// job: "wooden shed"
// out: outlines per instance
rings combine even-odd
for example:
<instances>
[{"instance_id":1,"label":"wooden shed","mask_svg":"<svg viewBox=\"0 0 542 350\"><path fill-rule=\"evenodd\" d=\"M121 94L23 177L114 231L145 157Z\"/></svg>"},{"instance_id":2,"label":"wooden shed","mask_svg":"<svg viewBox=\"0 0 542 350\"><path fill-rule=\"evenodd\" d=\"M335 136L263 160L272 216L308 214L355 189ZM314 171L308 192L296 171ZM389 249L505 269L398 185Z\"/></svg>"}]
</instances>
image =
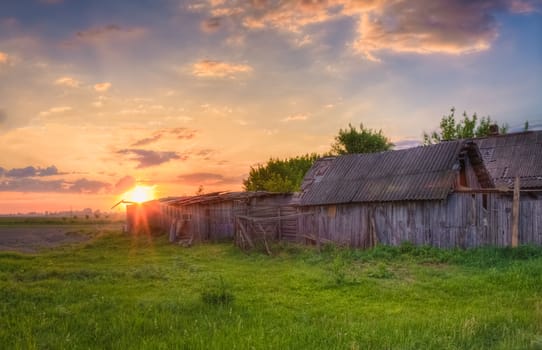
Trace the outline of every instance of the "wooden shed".
<instances>
[{"instance_id":1,"label":"wooden shed","mask_svg":"<svg viewBox=\"0 0 542 350\"><path fill-rule=\"evenodd\" d=\"M187 240L191 242L229 240L233 239L238 226L238 218L250 216L267 217L281 215L287 215L297 210L289 205L292 195L288 193L254 192L216 192L202 195L162 200L160 202L160 225L164 231L168 232L171 240ZM288 224L285 220L281 226L283 231L288 231ZM295 235L295 231L290 234Z\"/></svg>"},{"instance_id":2,"label":"wooden shed","mask_svg":"<svg viewBox=\"0 0 542 350\"><path fill-rule=\"evenodd\" d=\"M253 241L262 237L267 249L267 239L306 242L332 242L354 247L371 247L378 243L394 245L407 241L417 245L431 245L444 248L488 245L505 246L530 243L542 245L542 132L538 131L448 142L403 150L320 158L305 176L300 193L295 194L260 192L220 192L188 197L167 198L127 207L128 225L131 231L142 230L168 232L171 241L184 240L190 242L226 240L234 239L239 246L254 246Z\"/></svg>"},{"instance_id":3,"label":"wooden shed","mask_svg":"<svg viewBox=\"0 0 542 350\"><path fill-rule=\"evenodd\" d=\"M407 241L417 245L431 245L444 248L489 245L505 246L520 243L542 244L542 205L534 178L541 180L542 152L540 133L532 133L526 146L523 136L512 135L466 141L455 141L397 151L323 158L317 161L305 177L298 199L301 211L314 212L312 216L301 217L299 227L303 235L312 235L320 241L331 241L354 247L370 247L378 243L394 245ZM528 185L515 200L518 209L514 210L514 197L508 181L504 187L502 179L509 181L501 172L504 154L508 156L510 176ZM517 154L529 153L528 164L516 161ZM515 144L514 150L507 149L511 144ZM524 152L523 147L529 147L529 152Z\"/></svg>"}]
</instances>

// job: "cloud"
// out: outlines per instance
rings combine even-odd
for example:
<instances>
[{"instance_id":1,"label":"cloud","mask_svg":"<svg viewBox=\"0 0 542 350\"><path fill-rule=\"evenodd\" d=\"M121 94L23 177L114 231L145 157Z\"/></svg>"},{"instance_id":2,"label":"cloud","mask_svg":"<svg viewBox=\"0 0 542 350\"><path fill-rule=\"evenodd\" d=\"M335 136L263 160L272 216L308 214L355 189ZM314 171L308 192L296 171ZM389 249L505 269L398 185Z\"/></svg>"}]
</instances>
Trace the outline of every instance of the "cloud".
<instances>
[{"instance_id":1,"label":"cloud","mask_svg":"<svg viewBox=\"0 0 542 350\"><path fill-rule=\"evenodd\" d=\"M0 52L0 64L7 64L8 62L9 57L8 54L1 51Z\"/></svg>"},{"instance_id":2,"label":"cloud","mask_svg":"<svg viewBox=\"0 0 542 350\"><path fill-rule=\"evenodd\" d=\"M221 18L219 17L212 17L201 22L200 26L203 31L208 33L212 32L216 32L219 28L221 23Z\"/></svg>"},{"instance_id":3,"label":"cloud","mask_svg":"<svg viewBox=\"0 0 542 350\"><path fill-rule=\"evenodd\" d=\"M163 134L162 133L158 133L154 135L154 136L142 139L135 142L130 146L134 147L138 147L147 145L155 142L162 138Z\"/></svg>"},{"instance_id":4,"label":"cloud","mask_svg":"<svg viewBox=\"0 0 542 350\"><path fill-rule=\"evenodd\" d=\"M130 176L126 176L117 181L117 182L114 186L114 192L117 193L123 193L132 188L136 185L136 181L134 177Z\"/></svg>"},{"instance_id":5,"label":"cloud","mask_svg":"<svg viewBox=\"0 0 542 350\"><path fill-rule=\"evenodd\" d=\"M0 173L0 177L2 176L14 178L39 177L44 177L48 176L61 175L55 165L53 165L48 167L44 168L29 166L22 168L14 168L9 170L3 169L2 173Z\"/></svg>"},{"instance_id":6,"label":"cloud","mask_svg":"<svg viewBox=\"0 0 542 350\"><path fill-rule=\"evenodd\" d=\"M241 74L245 74L250 73L254 70L251 66L243 64L238 64L212 60L200 60L192 65L192 74L197 77L208 78L206 77L215 78L234 78Z\"/></svg>"},{"instance_id":7,"label":"cloud","mask_svg":"<svg viewBox=\"0 0 542 350\"><path fill-rule=\"evenodd\" d=\"M55 80L54 83L56 85L69 87L76 88L80 86L80 82L77 80L71 77L67 76L63 77L61 77Z\"/></svg>"},{"instance_id":8,"label":"cloud","mask_svg":"<svg viewBox=\"0 0 542 350\"><path fill-rule=\"evenodd\" d=\"M190 173L179 175L178 179L185 184L190 185L219 185L234 184L238 184L242 182L242 177L226 177L221 174L204 172L193 172L195 173Z\"/></svg>"},{"instance_id":9,"label":"cloud","mask_svg":"<svg viewBox=\"0 0 542 350\"><path fill-rule=\"evenodd\" d=\"M218 27L222 22L229 21L233 37L245 32L269 30L292 34L299 37L294 42L297 46L308 45L312 39L309 35L311 30L315 25L328 24L339 19L348 19L356 23L356 29L349 41L351 50L377 62L380 51L387 51L403 53L428 54L438 53L449 54L465 54L489 49L498 34L499 26L496 15L501 12L526 13L537 11L537 2L528 0L458 1L415 0L409 1L381 0L354 1L350 0L308 0L274 1L257 0L245 2L231 1L217 2L209 1L192 10L206 13L209 18L202 30Z\"/></svg>"},{"instance_id":10,"label":"cloud","mask_svg":"<svg viewBox=\"0 0 542 350\"><path fill-rule=\"evenodd\" d=\"M137 168L144 168L158 165L177 159L181 160L185 160L188 158L185 156L180 156L177 152L167 151L156 151L140 149L124 149L117 152L119 154L131 155L131 160L138 162Z\"/></svg>"},{"instance_id":11,"label":"cloud","mask_svg":"<svg viewBox=\"0 0 542 350\"><path fill-rule=\"evenodd\" d=\"M186 128L176 128L174 129L169 130L170 133L176 136L177 139L191 139L195 137L197 131Z\"/></svg>"},{"instance_id":12,"label":"cloud","mask_svg":"<svg viewBox=\"0 0 542 350\"><path fill-rule=\"evenodd\" d=\"M217 151L213 149L207 148L206 149L202 149L195 152L194 151L194 155L203 159L204 160L210 160L212 155L213 155L218 152Z\"/></svg>"},{"instance_id":13,"label":"cloud","mask_svg":"<svg viewBox=\"0 0 542 350\"><path fill-rule=\"evenodd\" d=\"M94 85L94 90L98 92L105 92L109 90L112 85L110 82L104 82L102 83L98 83Z\"/></svg>"},{"instance_id":14,"label":"cloud","mask_svg":"<svg viewBox=\"0 0 542 350\"><path fill-rule=\"evenodd\" d=\"M371 13L363 13L358 23L358 36L353 44L354 50L364 55L369 59L377 61L376 53L383 50L421 54L443 53L448 54L461 54L487 50L498 35L498 24L493 13L503 7L497 2L478 2L434 1L425 0L409 2L390 2L381 8L383 14L379 16Z\"/></svg>"},{"instance_id":15,"label":"cloud","mask_svg":"<svg viewBox=\"0 0 542 350\"><path fill-rule=\"evenodd\" d=\"M58 175L60 174L56 166L53 165L43 169L38 169L38 176L51 176Z\"/></svg>"},{"instance_id":16,"label":"cloud","mask_svg":"<svg viewBox=\"0 0 542 350\"><path fill-rule=\"evenodd\" d=\"M69 46L80 43L85 44L97 44L119 42L117 41L135 40L141 38L147 33L146 29L139 27L124 27L114 24L111 24L99 27L93 27L76 33L73 39L64 43Z\"/></svg>"},{"instance_id":17,"label":"cloud","mask_svg":"<svg viewBox=\"0 0 542 350\"><path fill-rule=\"evenodd\" d=\"M45 117L49 116L53 114L59 114L71 111L72 109L71 107L67 106L60 106L56 107L53 107L45 111L40 112L39 115L40 116Z\"/></svg>"},{"instance_id":18,"label":"cloud","mask_svg":"<svg viewBox=\"0 0 542 350\"><path fill-rule=\"evenodd\" d=\"M188 128L180 127L181 128L166 129L162 129L155 132L152 136L141 139L131 144L131 147L138 147L147 145L155 142L165 137L172 135L177 139L184 139L186 140L194 138L196 135L196 131Z\"/></svg>"},{"instance_id":19,"label":"cloud","mask_svg":"<svg viewBox=\"0 0 542 350\"><path fill-rule=\"evenodd\" d=\"M122 193L134 186L136 182L134 178L130 176L126 176L120 179L116 184L112 185L106 182L84 178L80 178L72 181L64 179L52 180L45 180L34 177L37 176L45 177L43 176L61 175L55 166L51 166L46 168L38 168L30 167L15 169L8 171L0 167L0 179L4 174L4 178L0 180L0 192L34 192L47 193L45 192L68 193L95 194L102 193L111 193L115 194Z\"/></svg>"},{"instance_id":20,"label":"cloud","mask_svg":"<svg viewBox=\"0 0 542 350\"><path fill-rule=\"evenodd\" d=\"M111 185L105 182L93 180L89 180L84 178L73 181L59 180L45 180L29 178L15 178L17 179L0 181L0 192L38 192L45 193L49 192L66 193L79 193L86 194L109 193L111 189Z\"/></svg>"},{"instance_id":21,"label":"cloud","mask_svg":"<svg viewBox=\"0 0 542 350\"><path fill-rule=\"evenodd\" d=\"M76 180L72 183L68 183L67 192L79 193L92 194L103 192L109 192L110 188L110 184L100 181L93 180L89 180L85 178Z\"/></svg>"},{"instance_id":22,"label":"cloud","mask_svg":"<svg viewBox=\"0 0 542 350\"><path fill-rule=\"evenodd\" d=\"M36 176L36 170L37 169L32 166L27 166L29 167L21 168L14 168L6 172L6 176L9 177L31 177Z\"/></svg>"},{"instance_id":23,"label":"cloud","mask_svg":"<svg viewBox=\"0 0 542 350\"><path fill-rule=\"evenodd\" d=\"M0 181L0 192L67 192L67 191L62 180L46 181L37 179L25 178L17 179L4 181Z\"/></svg>"},{"instance_id":24,"label":"cloud","mask_svg":"<svg viewBox=\"0 0 542 350\"><path fill-rule=\"evenodd\" d=\"M309 116L305 114L295 114L282 119L283 122L300 121L304 121L310 118L309 117Z\"/></svg>"}]
</instances>

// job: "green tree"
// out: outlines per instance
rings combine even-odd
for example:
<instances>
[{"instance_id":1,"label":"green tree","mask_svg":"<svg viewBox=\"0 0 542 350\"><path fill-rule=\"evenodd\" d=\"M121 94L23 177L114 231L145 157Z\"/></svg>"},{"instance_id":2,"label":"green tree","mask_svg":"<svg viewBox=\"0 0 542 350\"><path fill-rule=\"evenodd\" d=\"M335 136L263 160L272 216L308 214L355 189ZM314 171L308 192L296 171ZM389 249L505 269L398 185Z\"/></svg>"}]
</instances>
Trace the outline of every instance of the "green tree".
<instances>
[{"instance_id":1,"label":"green tree","mask_svg":"<svg viewBox=\"0 0 542 350\"><path fill-rule=\"evenodd\" d=\"M291 192L299 191L301 184L306 173L311 167L316 159L321 157L316 154L306 154L308 155L299 156L292 158L283 159L273 158L269 159L266 164L251 167L248 178L243 180L244 190L249 191Z\"/></svg>"},{"instance_id":2,"label":"green tree","mask_svg":"<svg viewBox=\"0 0 542 350\"><path fill-rule=\"evenodd\" d=\"M322 156L314 153L287 159L271 158L265 163L250 168L248 178L243 180L244 190L249 191L292 192L299 191L304 177L307 172L316 160ZM381 130L375 131L365 128L361 123L359 130L350 124L347 129L340 129L338 134L335 138L335 142L332 146L331 154L325 155L341 155L355 153L369 153L389 150L394 145L383 135Z\"/></svg>"},{"instance_id":3,"label":"green tree","mask_svg":"<svg viewBox=\"0 0 542 350\"><path fill-rule=\"evenodd\" d=\"M361 123L359 131L356 127L349 124L347 129L340 129L338 135L337 135L331 149L331 154L342 155L360 153L372 153L390 150L394 145L389 141L387 137L383 135L382 130L377 131L366 128Z\"/></svg>"},{"instance_id":4,"label":"green tree","mask_svg":"<svg viewBox=\"0 0 542 350\"><path fill-rule=\"evenodd\" d=\"M509 126L505 124L499 125L488 116L479 119L475 112L470 119L466 112L463 113L463 119L456 123L455 114L455 108L451 107L450 114L442 117L440 124L440 129L431 133L424 132L423 137L423 143L426 145L447 141L459 139L479 137L488 136L490 133L490 128L493 124L498 125L499 131L502 134L506 134Z\"/></svg>"}]
</instances>

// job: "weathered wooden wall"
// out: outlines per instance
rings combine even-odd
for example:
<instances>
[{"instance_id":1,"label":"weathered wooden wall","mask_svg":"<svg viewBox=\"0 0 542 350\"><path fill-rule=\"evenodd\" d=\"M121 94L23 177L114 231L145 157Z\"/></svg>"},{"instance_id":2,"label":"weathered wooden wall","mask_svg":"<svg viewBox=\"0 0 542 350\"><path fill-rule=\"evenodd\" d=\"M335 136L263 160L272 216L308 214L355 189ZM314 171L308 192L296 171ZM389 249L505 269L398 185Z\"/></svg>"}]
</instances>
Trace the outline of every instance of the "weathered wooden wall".
<instances>
[{"instance_id":1,"label":"weathered wooden wall","mask_svg":"<svg viewBox=\"0 0 542 350\"><path fill-rule=\"evenodd\" d=\"M191 238L194 242L233 239L238 227L237 217L241 216L253 218L273 218L264 229L272 234L269 238L301 242L316 241L325 242L330 241L349 246L365 248L378 244L398 245L405 240L417 245L430 245L443 248L458 247L473 247L485 245L506 246L511 245L512 207L512 195L500 193L453 193L444 201L406 201L297 207L290 205L290 197L253 198L249 200L233 200L210 203L202 203L180 206L160 205L157 210L154 205L146 210L149 214L148 219L142 219L136 212L136 205L129 210L129 217L136 218L128 223L133 227L156 227L178 238ZM520 201L519 230L519 244L542 244L542 194L522 194ZM297 213L314 213L310 215L295 216ZM290 218L280 219L283 215Z\"/></svg>"},{"instance_id":2,"label":"weathered wooden wall","mask_svg":"<svg viewBox=\"0 0 542 350\"><path fill-rule=\"evenodd\" d=\"M168 233L174 230L176 236L182 237L192 237L195 242L211 240L209 241L215 241L229 239L233 239L236 228L236 217L240 215L245 215L261 217L265 217L274 216L282 212L289 213L293 209L287 205L290 200L290 195L283 196L261 197L252 198L248 201L242 200L232 200L209 203L200 203L181 206L161 205L161 228ZM295 236L296 227L292 227L291 223L286 221L279 227L287 234Z\"/></svg>"},{"instance_id":3,"label":"weathered wooden wall","mask_svg":"<svg viewBox=\"0 0 542 350\"><path fill-rule=\"evenodd\" d=\"M370 247L377 241L382 244L397 245L404 241L409 241L417 245L430 245L443 248L460 247L472 247L486 245L507 246L511 244L512 196L498 193L453 193L445 201L420 201L348 204L310 207L303 207L301 211L314 211L314 215L299 218L299 235L310 235L353 247ZM520 202L520 232L519 241L521 245L529 243L542 245L542 201L524 195Z\"/></svg>"}]
</instances>

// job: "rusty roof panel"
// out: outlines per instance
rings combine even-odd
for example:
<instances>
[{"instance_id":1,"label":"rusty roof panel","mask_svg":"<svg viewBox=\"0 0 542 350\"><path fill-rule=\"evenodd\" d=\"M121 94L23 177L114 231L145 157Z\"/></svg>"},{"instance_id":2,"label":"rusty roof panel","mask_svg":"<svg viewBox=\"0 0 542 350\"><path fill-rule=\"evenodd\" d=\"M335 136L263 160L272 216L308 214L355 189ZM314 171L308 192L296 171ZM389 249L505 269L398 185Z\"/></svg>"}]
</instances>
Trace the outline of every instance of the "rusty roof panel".
<instances>
[{"instance_id":1,"label":"rusty roof panel","mask_svg":"<svg viewBox=\"0 0 542 350\"><path fill-rule=\"evenodd\" d=\"M327 170L321 177L318 183L312 182L303 188L301 195L301 205L333 204L359 202L410 200L444 199L452 189L456 174L455 167L463 142L458 140L453 142L445 142L435 145L396 151L392 151L368 154L357 154L325 159ZM316 162L315 167L323 167Z\"/></svg>"},{"instance_id":2,"label":"rusty roof panel","mask_svg":"<svg viewBox=\"0 0 542 350\"><path fill-rule=\"evenodd\" d=\"M474 139L473 141L478 145L487 169L497 186L502 186L513 187L514 177L519 176L521 187L525 189L534 188L542 188L542 131L531 131L521 133L500 135L484 138Z\"/></svg>"}]
</instances>

